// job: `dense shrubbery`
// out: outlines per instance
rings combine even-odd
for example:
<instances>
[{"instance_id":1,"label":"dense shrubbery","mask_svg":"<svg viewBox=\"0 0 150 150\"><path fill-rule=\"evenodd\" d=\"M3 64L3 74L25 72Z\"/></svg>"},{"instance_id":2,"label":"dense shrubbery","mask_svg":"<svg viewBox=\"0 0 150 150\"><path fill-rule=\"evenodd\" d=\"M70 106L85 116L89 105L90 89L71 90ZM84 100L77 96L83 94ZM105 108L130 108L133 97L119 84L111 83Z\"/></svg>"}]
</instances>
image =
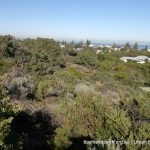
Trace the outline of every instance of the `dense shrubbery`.
<instances>
[{"instance_id":1,"label":"dense shrubbery","mask_svg":"<svg viewBox=\"0 0 150 150\"><path fill-rule=\"evenodd\" d=\"M17 77L12 79L12 81L10 81L10 82L7 88L8 88L10 94L14 97L21 99L27 99L25 98L31 99L32 97L32 100L35 96L34 97L35 91L35 87L31 80L31 77L29 76L25 76L23 77Z\"/></svg>"},{"instance_id":2,"label":"dense shrubbery","mask_svg":"<svg viewBox=\"0 0 150 150\"><path fill-rule=\"evenodd\" d=\"M14 108L11 104L11 102L8 96L7 97L7 92L4 86L4 83L7 79L7 75L3 75L5 76L0 77L0 149L10 149L10 147L6 144L5 139L6 137L9 133L11 129L10 128L10 123L11 123L13 119L13 115L17 112L19 111L19 107L18 106L14 106Z\"/></svg>"},{"instance_id":3,"label":"dense shrubbery","mask_svg":"<svg viewBox=\"0 0 150 150\"><path fill-rule=\"evenodd\" d=\"M78 138L87 137L85 138L84 139L89 138L92 140L101 140L105 139L110 140L108 139L121 140L129 140L138 139L142 141L144 139L148 139L150 134L149 130L149 126L148 122L144 124L140 122L140 119L144 122L146 122L140 118L132 118L139 114L140 108L142 105L140 107L133 103L131 106L121 108L120 109L118 105L112 105L112 106L105 101L102 97L98 97L94 95L90 95L89 93L84 93L82 92L75 100L74 102L71 101L67 102L67 101L62 104L62 109L64 109L61 114L64 119L64 124L63 128L59 128L56 130L57 134L55 138L55 143L58 147L58 149L63 149L70 146L72 144L73 144L70 139L74 138L72 137ZM123 144L120 148L120 149L137 149L143 147L144 149L148 148L148 145L137 145L133 148L132 145L128 145ZM126 97L125 96L126 100L129 98L131 99L130 103L135 101L132 97ZM143 99L137 98L141 101ZM79 144L77 142L75 146ZM101 146L103 145L99 145L99 149ZM149 106L148 104L147 109L147 111ZM148 115L146 118L148 119ZM146 113L149 114L149 112ZM83 138L82 141L83 142Z\"/></svg>"},{"instance_id":4,"label":"dense shrubbery","mask_svg":"<svg viewBox=\"0 0 150 150\"><path fill-rule=\"evenodd\" d=\"M80 47L84 44L77 45L64 43L65 47L61 48L57 42L51 39L43 38L18 40L11 36L0 36L0 113L0 149L12 150L29 149L41 149L69 149L73 150L100 149L109 150L113 149L130 150L142 149L145 150L149 149L147 144L139 145L134 145L128 144L103 146L105 145L84 145L83 140L143 140L149 140L150 136L150 126L149 122L150 106L150 93L142 91L142 86L150 87L150 63L140 64L133 62L125 63L119 59L123 56L134 56L143 55L150 56L150 52L133 50L128 51L128 45L120 51L113 52L109 53L109 48L103 48L104 53L96 55L96 51L87 45L82 51L76 51L76 48ZM3 76L6 72L8 76ZM53 112L55 116L50 113L48 112Z\"/></svg>"},{"instance_id":5,"label":"dense shrubbery","mask_svg":"<svg viewBox=\"0 0 150 150\"><path fill-rule=\"evenodd\" d=\"M63 94L64 90L64 86L62 82L61 84L61 81L54 77L50 77L52 78L45 78L39 82L37 93L37 95L38 99L42 100L42 99L47 97L56 96L56 97L62 94Z\"/></svg>"},{"instance_id":6,"label":"dense shrubbery","mask_svg":"<svg viewBox=\"0 0 150 150\"><path fill-rule=\"evenodd\" d=\"M128 78L128 77L127 73L119 71L114 75L114 78L119 79L124 79Z\"/></svg>"},{"instance_id":7,"label":"dense shrubbery","mask_svg":"<svg viewBox=\"0 0 150 150\"><path fill-rule=\"evenodd\" d=\"M97 60L97 56L96 56L94 51L90 50L86 50L86 49L83 51L78 55L76 57L74 61L75 61L75 63L82 65L93 67L96 66Z\"/></svg>"}]
</instances>

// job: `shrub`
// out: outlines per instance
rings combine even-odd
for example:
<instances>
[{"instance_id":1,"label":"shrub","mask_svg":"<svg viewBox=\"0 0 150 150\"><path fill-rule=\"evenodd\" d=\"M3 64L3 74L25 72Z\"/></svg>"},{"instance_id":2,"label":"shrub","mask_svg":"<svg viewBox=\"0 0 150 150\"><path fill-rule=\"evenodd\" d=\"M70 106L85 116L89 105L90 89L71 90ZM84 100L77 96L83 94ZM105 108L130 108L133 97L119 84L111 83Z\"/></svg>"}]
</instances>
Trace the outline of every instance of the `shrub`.
<instances>
[{"instance_id":1,"label":"shrub","mask_svg":"<svg viewBox=\"0 0 150 150\"><path fill-rule=\"evenodd\" d=\"M64 116L64 124L62 128L60 128L56 129L57 134L55 138L55 144L57 145L58 149L65 148L71 145L71 143L70 139L84 137L83 139L87 139L85 138L88 137L95 140L101 139L105 139L109 140L110 138L120 140L126 140L126 137L129 135L131 126L131 122L126 112L114 106L114 107L111 106L107 104L101 96L97 97L93 95L82 92L74 101L70 101L62 104L64 109L60 111L63 118Z\"/></svg>"},{"instance_id":2,"label":"shrub","mask_svg":"<svg viewBox=\"0 0 150 150\"><path fill-rule=\"evenodd\" d=\"M8 134L9 134L11 130L10 129L10 125L13 119L13 115L20 110L16 108L19 106L17 105L14 107L11 103L9 97L7 96L7 92L4 85L7 80L7 75L3 75L5 76L0 77L0 149L4 150L4 149L6 150L10 148L6 143L6 138Z\"/></svg>"},{"instance_id":3,"label":"shrub","mask_svg":"<svg viewBox=\"0 0 150 150\"><path fill-rule=\"evenodd\" d=\"M104 54L98 54L98 56L97 57L99 61L101 61L105 60L105 58Z\"/></svg>"},{"instance_id":4,"label":"shrub","mask_svg":"<svg viewBox=\"0 0 150 150\"><path fill-rule=\"evenodd\" d=\"M96 94L96 92L94 88L94 87L86 85L87 84L82 83L81 84L77 84L75 88L75 92L79 95L83 92L85 93L89 93Z\"/></svg>"},{"instance_id":5,"label":"shrub","mask_svg":"<svg viewBox=\"0 0 150 150\"><path fill-rule=\"evenodd\" d=\"M12 58L8 58L0 57L0 73L5 74L3 73L7 73L10 68L14 65L14 60Z\"/></svg>"},{"instance_id":6,"label":"shrub","mask_svg":"<svg viewBox=\"0 0 150 150\"><path fill-rule=\"evenodd\" d=\"M8 82L8 87L7 87L11 96L14 98L24 99L28 98L31 99L29 98L34 98L35 92L35 87L31 80L31 77L29 76L25 76L23 77L16 77L11 80L9 84Z\"/></svg>"},{"instance_id":7,"label":"shrub","mask_svg":"<svg viewBox=\"0 0 150 150\"><path fill-rule=\"evenodd\" d=\"M114 76L114 78L119 79L127 79L128 77L128 75L124 72L118 71Z\"/></svg>"},{"instance_id":8,"label":"shrub","mask_svg":"<svg viewBox=\"0 0 150 150\"><path fill-rule=\"evenodd\" d=\"M125 71L125 67L123 66L117 65L119 66L116 66L114 70L117 71Z\"/></svg>"},{"instance_id":9,"label":"shrub","mask_svg":"<svg viewBox=\"0 0 150 150\"><path fill-rule=\"evenodd\" d=\"M75 68L71 67L67 70L78 78L81 79L82 78L82 74Z\"/></svg>"},{"instance_id":10,"label":"shrub","mask_svg":"<svg viewBox=\"0 0 150 150\"><path fill-rule=\"evenodd\" d=\"M68 70L59 70L55 72L54 75L55 77L63 81L68 84L70 84L68 83L72 84L76 83L77 78L73 73Z\"/></svg>"},{"instance_id":11,"label":"shrub","mask_svg":"<svg viewBox=\"0 0 150 150\"><path fill-rule=\"evenodd\" d=\"M89 66L93 67L96 66L97 60L97 56L94 51L90 50L85 50L81 52L80 51L79 55L77 55L74 61L75 61L75 63L82 65Z\"/></svg>"},{"instance_id":12,"label":"shrub","mask_svg":"<svg viewBox=\"0 0 150 150\"><path fill-rule=\"evenodd\" d=\"M73 50L72 50L67 53L71 56L77 56L77 52Z\"/></svg>"},{"instance_id":13,"label":"shrub","mask_svg":"<svg viewBox=\"0 0 150 150\"><path fill-rule=\"evenodd\" d=\"M64 86L63 83L60 83L62 82L55 77L53 75L52 77L48 77L41 80L38 85L37 92L37 98L40 100L48 97L55 96L57 97L58 96L62 94L63 94L64 90Z\"/></svg>"},{"instance_id":14,"label":"shrub","mask_svg":"<svg viewBox=\"0 0 150 150\"><path fill-rule=\"evenodd\" d=\"M99 63L98 66L101 70L106 70L107 71L111 69L112 67L111 63L108 61L104 61L106 62Z\"/></svg>"}]
</instances>

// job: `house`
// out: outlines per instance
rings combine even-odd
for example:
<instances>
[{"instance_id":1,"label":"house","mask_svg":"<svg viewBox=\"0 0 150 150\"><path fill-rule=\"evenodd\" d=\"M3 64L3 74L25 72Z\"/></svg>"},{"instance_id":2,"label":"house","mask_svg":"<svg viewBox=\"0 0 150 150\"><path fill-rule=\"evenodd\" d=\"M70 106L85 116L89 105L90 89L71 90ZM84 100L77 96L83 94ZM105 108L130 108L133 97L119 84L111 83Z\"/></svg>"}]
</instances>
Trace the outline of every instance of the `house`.
<instances>
[{"instance_id":1,"label":"house","mask_svg":"<svg viewBox=\"0 0 150 150\"><path fill-rule=\"evenodd\" d=\"M99 45L98 47L102 48L106 46L103 45Z\"/></svg>"},{"instance_id":2,"label":"house","mask_svg":"<svg viewBox=\"0 0 150 150\"><path fill-rule=\"evenodd\" d=\"M98 54L102 52L102 50L98 49L96 52L96 54Z\"/></svg>"},{"instance_id":3,"label":"house","mask_svg":"<svg viewBox=\"0 0 150 150\"><path fill-rule=\"evenodd\" d=\"M125 62L128 62L129 60L134 61L138 62L136 63L144 64L146 60L147 61L150 62L150 58L146 56L140 56L142 55L135 57L125 57L127 56L120 58L120 59Z\"/></svg>"},{"instance_id":4,"label":"house","mask_svg":"<svg viewBox=\"0 0 150 150\"><path fill-rule=\"evenodd\" d=\"M89 47L94 47L94 45L92 44L90 44Z\"/></svg>"},{"instance_id":5,"label":"house","mask_svg":"<svg viewBox=\"0 0 150 150\"><path fill-rule=\"evenodd\" d=\"M84 49L82 48L74 48L75 51L82 51Z\"/></svg>"},{"instance_id":6,"label":"house","mask_svg":"<svg viewBox=\"0 0 150 150\"><path fill-rule=\"evenodd\" d=\"M111 48L113 47L109 45L107 45L104 47Z\"/></svg>"},{"instance_id":7,"label":"house","mask_svg":"<svg viewBox=\"0 0 150 150\"><path fill-rule=\"evenodd\" d=\"M65 45L60 45L60 48L65 48Z\"/></svg>"}]
</instances>

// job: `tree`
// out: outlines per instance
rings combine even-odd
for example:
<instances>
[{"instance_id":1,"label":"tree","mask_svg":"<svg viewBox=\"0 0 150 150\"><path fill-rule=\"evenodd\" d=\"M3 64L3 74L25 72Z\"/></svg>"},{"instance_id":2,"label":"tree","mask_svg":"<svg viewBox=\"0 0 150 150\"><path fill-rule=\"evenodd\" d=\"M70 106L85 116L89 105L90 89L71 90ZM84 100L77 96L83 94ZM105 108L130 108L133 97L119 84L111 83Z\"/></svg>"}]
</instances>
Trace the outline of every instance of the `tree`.
<instances>
[{"instance_id":1,"label":"tree","mask_svg":"<svg viewBox=\"0 0 150 150\"><path fill-rule=\"evenodd\" d=\"M148 46L144 46L146 47L142 50L147 51L148 50Z\"/></svg>"},{"instance_id":2,"label":"tree","mask_svg":"<svg viewBox=\"0 0 150 150\"><path fill-rule=\"evenodd\" d=\"M72 46L76 45L75 44L74 40L72 40L71 43Z\"/></svg>"},{"instance_id":3,"label":"tree","mask_svg":"<svg viewBox=\"0 0 150 150\"><path fill-rule=\"evenodd\" d=\"M82 40L80 41L79 42L75 44L75 48L81 48L83 45L83 41Z\"/></svg>"},{"instance_id":4,"label":"tree","mask_svg":"<svg viewBox=\"0 0 150 150\"><path fill-rule=\"evenodd\" d=\"M79 43L80 47L84 46L83 45L83 43L82 39Z\"/></svg>"},{"instance_id":5,"label":"tree","mask_svg":"<svg viewBox=\"0 0 150 150\"><path fill-rule=\"evenodd\" d=\"M67 42L63 40L61 43L64 45L68 44L67 43Z\"/></svg>"},{"instance_id":6,"label":"tree","mask_svg":"<svg viewBox=\"0 0 150 150\"><path fill-rule=\"evenodd\" d=\"M133 47L136 51L138 48L138 43L136 42Z\"/></svg>"},{"instance_id":7,"label":"tree","mask_svg":"<svg viewBox=\"0 0 150 150\"><path fill-rule=\"evenodd\" d=\"M87 39L86 44L87 48L91 43L91 41Z\"/></svg>"},{"instance_id":8,"label":"tree","mask_svg":"<svg viewBox=\"0 0 150 150\"><path fill-rule=\"evenodd\" d=\"M127 49L131 49L129 48L131 47L129 42L127 42L124 47Z\"/></svg>"}]
</instances>

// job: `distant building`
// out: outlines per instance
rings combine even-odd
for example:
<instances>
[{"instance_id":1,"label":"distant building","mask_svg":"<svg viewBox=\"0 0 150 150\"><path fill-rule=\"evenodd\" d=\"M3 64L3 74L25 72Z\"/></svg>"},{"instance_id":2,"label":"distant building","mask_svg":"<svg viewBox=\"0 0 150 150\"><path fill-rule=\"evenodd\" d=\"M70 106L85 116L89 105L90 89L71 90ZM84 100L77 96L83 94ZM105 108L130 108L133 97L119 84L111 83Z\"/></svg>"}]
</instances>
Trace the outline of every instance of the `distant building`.
<instances>
[{"instance_id":1,"label":"distant building","mask_svg":"<svg viewBox=\"0 0 150 150\"><path fill-rule=\"evenodd\" d=\"M107 45L104 47L111 48L113 47L109 45Z\"/></svg>"},{"instance_id":2,"label":"distant building","mask_svg":"<svg viewBox=\"0 0 150 150\"><path fill-rule=\"evenodd\" d=\"M145 62L146 61L150 62L150 58L146 56L138 56L136 57L124 57L120 58L122 61L127 62L130 60L132 61L136 61L137 63L144 64Z\"/></svg>"},{"instance_id":3,"label":"distant building","mask_svg":"<svg viewBox=\"0 0 150 150\"><path fill-rule=\"evenodd\" d=\"M113 48L112 46L111 50L116 51L120 51L121 49L122 48L118 47Z\"/></svg>"},{"instance_id":4,"label":"distant building","mask_svg":"<svg viewBox=\"0 0 150 150\"><path fill-rule=\"evenodd\" d=\"M65 48L65 45L60 45L60 48Z\"/></svg>"},{"instance_id":5,"label":"distant building","mask_svg":"<svg viewBox=\"0 0 150 150\"><path fill-rule=\"evenodd\" d=\"M96 52L96 54L98 54L102 52L102 50L98 49Z\"/></svg>"},{"instance_id":6,"label":"distant building","mask_svg":"<svg viewBox=\"0 0 150 150\"><path fill-rule=\"evenodd\" d=\"M75 51L82 51L84 49L82 48L74 48Z\"/></svg>"},{"instance_id":7,"label":"distant building","mask_svg":"<svg viewBox=\"0 0 150 150\"><path fill-rule=\"evenodd\" d=\"M94 47L94 45L92 44L90 44L89 47Z\"/></svg>"},{"instance_id":8,"label":"distant building","mask_svg":"<svg viewBox=\"0 0 150 150\"><path fill-rule=\"evenodd\" d=\"M104 45L100 45L97 47L102 47L100 48L106 47Z\"/></svg>"}]
</instances>

